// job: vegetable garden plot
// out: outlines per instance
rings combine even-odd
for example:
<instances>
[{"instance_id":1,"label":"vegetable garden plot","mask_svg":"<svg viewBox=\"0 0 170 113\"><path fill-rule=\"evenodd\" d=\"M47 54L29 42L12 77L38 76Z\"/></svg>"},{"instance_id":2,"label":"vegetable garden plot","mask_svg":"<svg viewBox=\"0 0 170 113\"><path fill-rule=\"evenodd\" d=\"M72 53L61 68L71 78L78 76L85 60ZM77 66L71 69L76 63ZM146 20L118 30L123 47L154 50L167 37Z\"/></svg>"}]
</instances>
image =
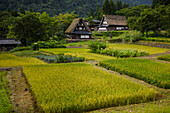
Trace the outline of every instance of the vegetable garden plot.
<instances>
[{"instance_id":1,"label":"vegetable garden plot","mask_svg":"<svg viewBox=\"0 0 170 113\"><path fill-rule=\"evenodd\" d=\"M29 66L24 66L24 72L29 83L35 96L38 106L42 111L47 112L79 112L86 111L103 108L113 106L123 105L135 103L145 102L149 100L154 100L157 93L155 90L146 87L140 84L134 83L128 80L109 73L93 67L89 64L81 63L68 63L66 64L37 65Z\"/></svg>"}]
</instances>

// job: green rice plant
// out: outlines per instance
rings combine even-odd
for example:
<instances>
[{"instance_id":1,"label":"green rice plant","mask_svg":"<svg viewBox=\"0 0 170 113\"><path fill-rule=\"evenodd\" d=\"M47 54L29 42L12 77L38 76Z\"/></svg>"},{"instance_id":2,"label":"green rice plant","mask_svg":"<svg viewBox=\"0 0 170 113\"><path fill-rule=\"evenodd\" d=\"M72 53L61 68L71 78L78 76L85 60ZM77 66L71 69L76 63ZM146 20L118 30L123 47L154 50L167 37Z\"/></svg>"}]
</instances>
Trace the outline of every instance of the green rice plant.
<instances>
[{"instance_id":1,"label":"green rice plant","mask_svg":"<svg viewBox=\"0 0 170 113\"><path fill-rule=\"evenodd\" d=\"M101 61L99 62L99 66L115 71L126 74L132 77L134 77L138 79L143 80L148 83L162 88L169 89L170 87L170 64L167 64L153 61L146 59L140 59L130 58L128 59L123 59L113 60Z\"/></svg>"},{"instance_id":2,"label":"green rice plant","mask_svg":"<svg viewBox=\"0 0 170 113\"><path fill-rule=\"evenodd\" d=\"M162 60L169 61L170 63L170 55L161 55L163 56L158 56L157 58L158 60Z\"/></svg>"},{"instance_id":3,"label":"green rice plant","mask_svg":"<svg viewBox=\"0 0 170 113\"><path fill-rule=\"evenodd\" d=\"M152 47L140 45L132 44L106 44L110 47L108 48L121 49L125 49L129 48L132 49L136 49L140 51L145 51L150 53L148 54L153 54L165 52L169 50L169 49L160 48L156 47Z\"/></svg>"},{"instance_id":4,"label":"green rice plant","mask_svg":"<svg viewBox=\"0 0 170 113\"><path fill-rule=\"evenodd\" d=\"M85 58L83 57L77 57L69 55L56 55L58 56L54 55L49 56L47 55L37 55L36 58L38 58L47 62L52 63L60 63L75 62L81 62L85 60Z\"/></svg>"},{"instance_id":5,"label":"green rice plant","mask_svg":"<svg viewBox=\"0 0 170 113\"><path fill-rule=\"evenodd\" d=\"M144 51L140 51L132 49L119 49L107 48L98 52L101 54L107 55L111 56L119 58L119 57L123 58L124 57L136 57L148 55L150 54Z\"/></svg>"},{"instance_id":6,"label":"green rice plant","mask_svg":"<svg viewBox=\"0 0 170 113\"><path fill-rule=\"evenodd\" d=\"M12 108L12 104L10 102L9 95L10 97L10 92L8 86L8 82L5 77L6 73L5 71L0 71L0 113L7 113L11 112Z\"/></svg>"},{"instance_id":7,"label":"green rice plant","mask_svg":"<svg viewBox=\"0 0 170 113\"><path fill-rule=\"evenodd\" d=\"M81 63L67 63L65 64L36 65L28 66L24 66L23 70L25 74L29 84L30 85L36 100L37 104L39 108L42 112L81 112L93 110L107 107L123 105L137 103L150 101L155 99L157 92L152 89L137 83L135 83L124 78L111 74L107 72L94 67L89 64Z\"/></svg>"},{"instance_id":8,"label":"green rice plant","mask_svg":"<svg viewBox=\"0 0 170 113\"><path fill-rule=\"evenodd\" d=\"M42 64L46 64L46 63L36 58L26 57L18 57L14 55L8 54L0 54L0 67L9 67L20 66L31 65Z\"/></svg>"}]
</instances>

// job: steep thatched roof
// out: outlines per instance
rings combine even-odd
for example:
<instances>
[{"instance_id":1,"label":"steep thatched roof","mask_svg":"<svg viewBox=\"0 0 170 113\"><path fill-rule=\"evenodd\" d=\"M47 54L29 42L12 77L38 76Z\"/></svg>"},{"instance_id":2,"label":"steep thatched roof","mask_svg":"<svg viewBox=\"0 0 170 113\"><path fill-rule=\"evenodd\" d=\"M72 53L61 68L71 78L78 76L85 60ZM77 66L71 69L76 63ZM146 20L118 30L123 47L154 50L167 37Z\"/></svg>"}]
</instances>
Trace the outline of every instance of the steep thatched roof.
<instances>
[{"instance_id":1,"label":"steep thatched roof","mask_svg":"<svg viewBox=\"0 0 170 113\"><path fill-rule=\"evenodd\" d=\"M101 20L100 26L104 20L104 17L106 19L107 23L107 25L127 25L127 21L125 16L111 15L103 15L102 22Z\"/></svg>"},{"instance_id":2,"label":"steep thatched roof","mask_svg":"<svg viewBox=\"0 0 170 113\"><path fill-rule=\"evenodd\" d=\"M11 45L15 44L13 45L20 44L21 44L21 42L17 40L13 39L0 39L0 45Z\"/></svg>"},{"instance_id":3,"label":"steep thatched roof","mask_svg":"<svg viewBox=\"0 0 170 113\"><path fill-rule=\"evenodd\" d=\"M90 28L89 28L83 20L84 19L78 18L76 19L74 19L68 28L65 32L66 33L70 33L74 31L78 23L82 20L83 23L85 27L88 32L91 32Z\"/></svg>"}]
</instances>

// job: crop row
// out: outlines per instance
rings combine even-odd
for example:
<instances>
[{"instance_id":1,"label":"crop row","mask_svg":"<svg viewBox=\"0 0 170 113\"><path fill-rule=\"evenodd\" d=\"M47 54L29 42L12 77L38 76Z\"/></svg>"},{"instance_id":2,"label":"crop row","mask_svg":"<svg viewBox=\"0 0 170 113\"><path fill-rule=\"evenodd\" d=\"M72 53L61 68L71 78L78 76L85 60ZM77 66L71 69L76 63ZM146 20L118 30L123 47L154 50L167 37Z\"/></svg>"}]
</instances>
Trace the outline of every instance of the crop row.
<instances>
[{"instance_id":1,"label":"crop row","mask_svg":"<svg viewBox=\"0 0 170 113\"><path fill-rule=\"evenodd\" d=\"M162 88L166 88L169 89L170 87L170 64L168 64L156 62L149 60L145 59L141 59L129 58L130 59L125 59L111 60L103 61L99 62L99 65L102 67L115 71L126 74L133 77L138 78L138 79L146 81L146 82L151 84Z\"/></svg>"},{"instance_id":2,"label":"crop row","mask_svg":"<svg viewBox=\"0 0 170 113\"><path fill-rule=\"evenodd\" d=\"M37 103L38 107L44 112L81 112L86 111L103 108L113 106L123 105L135 103L145 102L150 100L154 100L157 93L155 90L146 87L142 85L109 73L93 67L89 64L81 63L68 63L66 64L52 64L44 65L24 66L24 72L29 83L35 96Z\"/></svg>"},{"instance_id":3,"label":"crop row","mask_svg":"<svg viewBox=\"0 0 170 113\"><path fill-rule=\"evenodd\" d=\"M80 62L85 60L85 58L83 57L77 57L69 55L56 55L58 56L54 55L49 56L47 55L37 55L36 58L38 58L47 62L52 63L60 63L75 62Z\"/></svg>"},{"instance_id":4,"label":"crop row","mask_svg":"<svg viewBox=\"0 0 170 113\"><path fill-rule=\"evenodd\" d=\"M165 55L157 57L158 60L162 60L169 61L170 63L170 55Z\"/></svg>"}]
</instances>

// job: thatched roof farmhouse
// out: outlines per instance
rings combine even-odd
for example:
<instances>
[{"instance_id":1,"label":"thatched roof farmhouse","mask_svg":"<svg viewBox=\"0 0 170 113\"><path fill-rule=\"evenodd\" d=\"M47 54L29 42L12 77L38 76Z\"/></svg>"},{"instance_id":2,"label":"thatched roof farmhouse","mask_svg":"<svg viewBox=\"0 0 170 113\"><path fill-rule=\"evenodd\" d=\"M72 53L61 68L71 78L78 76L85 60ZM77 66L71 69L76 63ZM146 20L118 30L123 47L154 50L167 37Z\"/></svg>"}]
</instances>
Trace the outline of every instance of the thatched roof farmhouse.
<instances>
[{"instance_id":1,"label":"thatched roof farmhouse","mask_svg":"<svg viewBox=\"0 0 170 113\"><path fill-rule=\"evenodd\" d=\"M66 33L68 38L73 39L91 39L91 37L92 33L90 29L83 20L82 18L77 18L79 19L74 19L71 24L65 32Z\"/></svg>"},{"instance_id":2,"label":"thatched roof farmhouse","mask_svg":"<svg viewBox=\"0 0 170 113\"><path fill-rule=\"evenodd\" d=\"M106 31L121 30L128 30L127 21L125 16L111 15L103 15L102 19L98 28L98 31Z\"/></svg>"}]
</instances>

